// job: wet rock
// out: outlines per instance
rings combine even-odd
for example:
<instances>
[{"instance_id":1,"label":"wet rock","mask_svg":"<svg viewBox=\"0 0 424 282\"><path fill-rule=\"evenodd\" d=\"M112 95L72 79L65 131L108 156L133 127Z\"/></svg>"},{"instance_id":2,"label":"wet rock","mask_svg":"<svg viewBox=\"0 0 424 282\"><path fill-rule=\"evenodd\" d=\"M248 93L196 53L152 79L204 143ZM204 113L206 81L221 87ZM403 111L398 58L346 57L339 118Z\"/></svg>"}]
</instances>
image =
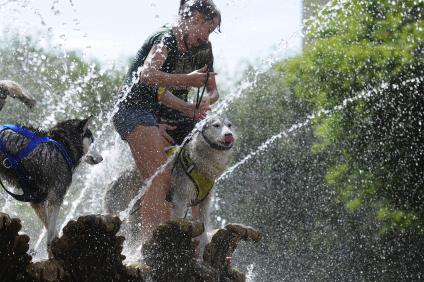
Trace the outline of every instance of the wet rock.
<instances>
[{"instance_id":1,"label":"wet rock","mask_svg":"<svg viewBox=\"0 0 424 282\"><path fill-rule=\"evenodd\" d=\"M18 233L22 227L19 219L13 218L12 219L6 214L0 212L0 281L27 281L31 280L29 275L27 274L26 270L32 258L27 252L29 248L29 237L26 235L19 235Z\"/></svg>"},{"instance_id":2,"label":"wet rock","mask_svg":"<svg viewBox=\"0 0 424 282\"><path fill-rule=\"evenodd\" d=\"M129 281L125 267L122 262L126 258L121 254L123 246L124 237L115 235L119 230L121 222L118 217L89 215L81 217L76 221L70 221L63 230L63 236L53 241L51 249L55 259L60 262L65 271L65 281Z\"/></svg>"},{"instance_id":3,"label":"wet rock","mask_svg":"<svg viewBox=\"0 0 424 282\"><path fill-rule=\"evenodd\" d=\"M134 279L142 279L142 281L147 280L150 278L152 273L150 267L143 263L132 263L128 265L127 266L127 272L128 276Z\"/></svg>"},{"instance_id":4,"label":"wet rock","mask_svg":"<svg viewBox=\"0 0 424 282\"><path fill-rule=\"evenodd\" d=\"M195 253L195 246L192 238L203 232L203 224L195 223L187 220L181 219L182 220L170 221L157 227L153 232L152 239L145 243L142 250L146 264L150 266L152 270L152 276L155 281L193 281L191 278L194 267L195 261L194 257Z\"/></svg>"},{"instance_id":5,"label":"wet rock","mask_svg":"<svg viewBox=\"0 0 424 282\"><path fill-rule=\"evenodd\" d=\"M210 243L206 246L203 258L206 263L219 270L223 269L229 264L227 258L232 257L233 253L241 240L258 242L261 238L261 234L256 230L251 227L239 224L230 224L226 226L225 225L225 229L221 229L216 232L212 238Z\"/></svg>"},{"instance_id":6,"label":"wet rock","mask_svg":"<svg viewBox=\"0 0 424 282\"><path fill-rule=\"evenodd\" d=\"M209 265L215 269L216 269L220 276L220 281L245 281L245 275L238 270L231 267L231 258L240 240L257 242L261 240L261 233L251 227L239 224L228 224L225 228L217 231L212 238L210 243L205 247L205 251L203 257L205 264Z\"/></svg>"},{"instance_id":7,"label":"wet rock","mask_svg":"<svg viewBox=\"0 0 424 282\"><path fill-rule=\"evenodd\" d=\"M42 261L31 264L28 268L28 271L35 280L36 281L46 281L50 282L57 281L63 281L65 277L65 274L64 269L61 263L54 259L49 259L51 260Z\"/></svg>"},{"instance_id":8,"label":"wet rock","mask_svg":"<svg viewBox=\"0 0 424 282\"><path fill-rule=\"evenodd\" d=\"M187 282L194 281L245 281L244 274L232 267L229 258L236 248L240 240L256 241L260 240L260 233L251 227L235 224L227 225L225 229L218 230L206 248L202 262L195 257L195 250L196 244L194 238L200 235L204 229L202 224L184 219L166 222L158 227L153 233L152 239L145 243L142 250L145 259L145 263L136 262L126 266L121 262L126 258L121 254L124 237L116 235L119 230L121 223L118 217L94 215L84 216L69 222L64 229L62 237L54 240L51 247L54 258L36 263L31 263L31 256L27 254L29 237L17 234L21 228L20 219L11 219L8 215L0 213L0 281L132 281L136 282L151 281L162 282L183 281Z\"/></svg>"},{"instance_id":9,"label":"wet rock","mask_svg":"<svg viewBox=\"0 0 424 282\"><path fill-rule=\"evenodd\" d=\"M142 251L147 265L151 267L153 279L158 282L167 281L245 281L245 275L233 267L228 259L232 255L240 240L259 241L261 237L260 233L256 230L247 226L236 224L227 225L225 229L218 230L213 237L210 244L206 246L203 263L195 258L195 245L193 238L199 236L203 231L203 225L187 220L180 219L175 221L170 221L159 226L154 232L151 240L145 243Z\"/></svg>"}]
</instances>

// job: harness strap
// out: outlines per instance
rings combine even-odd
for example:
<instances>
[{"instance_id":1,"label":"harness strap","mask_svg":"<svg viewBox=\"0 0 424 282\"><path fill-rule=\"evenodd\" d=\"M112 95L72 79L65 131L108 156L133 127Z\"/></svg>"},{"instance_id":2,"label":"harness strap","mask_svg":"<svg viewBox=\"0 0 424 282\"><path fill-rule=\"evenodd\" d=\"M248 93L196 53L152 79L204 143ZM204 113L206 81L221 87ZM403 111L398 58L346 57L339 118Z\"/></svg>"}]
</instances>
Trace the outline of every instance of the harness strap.
<instances>
[{"instance_id":1,"label":"harness strap","mask_svg":"<svg viewBox=\"0 0 424 282\"><path fill-rule=\"evenodd\" d=\"M197 169L195 165L192 161L186 149L183 149L181 156L179 159L185 172L187 175L195 185L197 191L197 195L196 200L193 204L194 205L204 200L212 189L215 182L214 180L206 176Z\"/></svg>"},{"instance_id":2,"label":"harness strap","mask_svg":"<svg viewBox=\"0 0 424 282\"><path fill-rule=\"evenodd\" d=\"M19 126L6 124L8 125L0 125L0 132L1 132L7 129L11 130L29 139L31 141L22 150L15 154L11 154L7 149L2 139L0 139L0 150L6 157L4 162L9 164L5 166L12 169L16 172L23 194L21 195L13 193L6 189L1 182L1 185L7 193L19 201L28 202L40 202L44 200L47 195L46 193L41 193L36 189L35 189L30 177L22 164L22 160L26 158L37 146L43 143L53 143L59 150L71 170L73 170L75 164L72 158L62 143L45 136L41 137L29 130Z\"/></svg>"},{"instance_id":3,"label":"harness strap","mask_svg":"<svg viewBox=\"0 0 424 282\"><path fill-rule=\"evenodd\" d=\"M15 157L16 159L21 161L25 158L39 145L43 143L50 143L54 144L61 153L65 160L71 170L75 167L75 163L73 159L62 143L50 138L46 136L38 136L33 132L25 128L9 124L4 125L0 125L0 132L6 129L9 129L31 140L27 146L16 154Z\"/></svg>"},{"instance_id":4,"label":"harness strap","mask_svg":"<svg viewBox=\"0 0 424 282\"><path fill-rule=\"evenodd\" d=\"M7 151L2 139L0 139L0 150L6 157L3 165L7 164L7 167L14 170L18 178L23 194L16 194L8 190L0 180L0 183L2 187L8 194L14 198L19 201L26 202L41 202L47 195L40 193L35 189L31 189L30 181L27 176L27 174L23 167L17 159ZM5 129L0 128L0 132Z\"/></svg>"}]
</instances>

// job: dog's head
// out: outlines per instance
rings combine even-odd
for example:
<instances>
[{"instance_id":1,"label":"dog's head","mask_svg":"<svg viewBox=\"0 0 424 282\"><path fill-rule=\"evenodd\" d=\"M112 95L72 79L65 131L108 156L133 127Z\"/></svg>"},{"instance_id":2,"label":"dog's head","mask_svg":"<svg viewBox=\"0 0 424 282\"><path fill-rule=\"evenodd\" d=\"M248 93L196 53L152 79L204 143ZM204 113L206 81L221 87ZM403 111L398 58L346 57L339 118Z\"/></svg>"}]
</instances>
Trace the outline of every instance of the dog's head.
<instances>
[{"instance_id":1,"label":"dog's head","mask_svg":"<svg viewBox=\"0 0 424 282\"><path fill-rule=\"evenodd\" d=\"M85 155L85 161L90 164L96 164L100 163L103 159L99 153L89 149L94 142L94 138L91 131L88 127L91 121L92 121L92 117L85 119L73 119L64 121L57 124L51 131L60 134L60 139L66 139L68 144L75 147L79 152L80 158ZM90 151L88 155L87 154Z\"/></svg>"},{"instance_id":2,"label":"dog's head","mask_svg":"<svg viewBox=\"0 0 424 282\"><path fill-rule=\"evenodd\" d=\"M204 139L212 148L220 150L228 150L232 148L236 139L236 136L233 129L232 124L227 118L215 115L205 120L201 127L200 132Z\"/></svg>"}]
</instances>

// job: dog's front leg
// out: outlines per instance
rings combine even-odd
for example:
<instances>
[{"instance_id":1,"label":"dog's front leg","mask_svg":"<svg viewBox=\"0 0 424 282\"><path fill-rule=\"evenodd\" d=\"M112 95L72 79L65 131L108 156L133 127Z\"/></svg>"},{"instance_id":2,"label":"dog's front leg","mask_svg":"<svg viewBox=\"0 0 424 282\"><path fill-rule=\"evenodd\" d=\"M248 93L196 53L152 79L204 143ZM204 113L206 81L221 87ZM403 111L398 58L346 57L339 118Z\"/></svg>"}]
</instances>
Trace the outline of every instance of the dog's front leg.
<instances>
[{"instance_id":1,"label":"dog's front leg","mask_svg":"<svg viewBox=\"0 0 424 282\"><path fill-rule=\"evenodd\" d=\"M203 258L204 249L205 247L208 243L209 217L211 198L211 192L199 205L199 221L203 223L204 227L204 232L200 235L199 252L199 258Z\"/></svg>"},{"instance_id":2,"label":"dog's front leg","mask_svg":"<svg viewBox=\"0 0 424 282\"><path fill-rule=\"evenodd\" d=\"M47 227L47 246L48 250L49 258L52 258L53 256L50 249L52 241L57 237L58 237L58 234L56 226L58 216L60 209L61 203L59 203L55 201L48 201L46 207L47 224L46 229Z\"/></svg>"},{"instance_id":3,"label":"dog's front leg","mask_svg":"<svg viewBox=\"0 0 424 282\"><path fill-rule=\"evenodd\" d=\"M46 202L41 202L43 203L31 203L31 205L35 212L38 217L39 217L46 229L48 229L48 224L46 212Z\"/></svg>"},{"instance_id":4,"label":"dog's front leg","mask_svg":"<svg viewBox=\"0 0 424 282\"><path fill-rule=\"evenodd\" d=\"M172 202L171 219L176 220L174 219L182 218L184 217L184 213L187 208L187 206L184 200L175 197Z\"/></svg>"}]
</instances>

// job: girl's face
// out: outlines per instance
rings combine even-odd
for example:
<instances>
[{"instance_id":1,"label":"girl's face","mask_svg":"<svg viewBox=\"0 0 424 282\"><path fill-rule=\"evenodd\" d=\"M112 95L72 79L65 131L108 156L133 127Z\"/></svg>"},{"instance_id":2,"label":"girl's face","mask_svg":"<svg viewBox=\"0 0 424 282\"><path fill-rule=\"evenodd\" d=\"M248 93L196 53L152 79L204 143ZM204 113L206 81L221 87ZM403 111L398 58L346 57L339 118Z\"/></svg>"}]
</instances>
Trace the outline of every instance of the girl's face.
<instances>
[{"instance_id":1,"label":"girl's face","mask_svg":"<svg viewBox=\"0 0 424 282\"><path fill-rule=\"evenodd\" d=\"M211 20L205 20L202 14L196 13L193 17L189 28L188 28L186 44L189 49L199 46L204 43L208 42L209 35L216 29L219 23L219 19L216 17Z\"/></svg>"}]
</instances>

